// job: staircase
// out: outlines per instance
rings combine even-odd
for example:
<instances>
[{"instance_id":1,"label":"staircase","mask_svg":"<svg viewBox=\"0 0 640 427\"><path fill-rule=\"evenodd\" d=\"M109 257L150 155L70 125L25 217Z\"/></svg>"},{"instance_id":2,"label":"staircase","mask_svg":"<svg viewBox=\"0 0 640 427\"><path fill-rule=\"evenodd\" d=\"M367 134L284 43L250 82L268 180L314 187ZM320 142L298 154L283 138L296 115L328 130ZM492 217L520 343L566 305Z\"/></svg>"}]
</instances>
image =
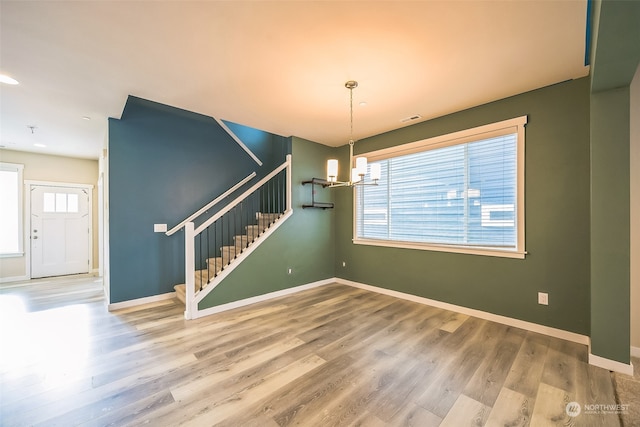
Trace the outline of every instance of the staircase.
<instances>
[{"instance_id":1,"label":"staircase","mask_svg":"<svg viewBox=\"0 0 640 427\"><path fill-rule=\"evenodd\" d=\"M167 232L168 237L180 230L184 230L185 283L174 286L177 298L185 304L185 319L193 319L206 315L207 309L199 307L199 303L219 285L232 271L293 214L291 203L291 155L289 154L284 162L232 200L228 201L236 192L242 191L257 174L254 172ZM214 210L214 205L225 203L220 209ZM215 211L209 218L203 218L209 211Z\"/></svg>"},{"instance_id":2,"label":"staircase","mask_svg":"<svg viewBox=\"0 0 640 427\"><path fill-rule=\"evenodd\" d=\"M197 293L202 291L212 282L215 277L237 259L239 255L245 251L252 245L256 243L259 238L284 215L281 213L266 213L258 212L256 215L256 224L251 224L244 227L245 234L242 234L233 236L233 245L228 245L220 247L219 256L204 259L207 268L195 270L194 281L194 292ZM186 284L179 284L174 286L177 299L186 304Z\"/></svg>"}]
</instances>

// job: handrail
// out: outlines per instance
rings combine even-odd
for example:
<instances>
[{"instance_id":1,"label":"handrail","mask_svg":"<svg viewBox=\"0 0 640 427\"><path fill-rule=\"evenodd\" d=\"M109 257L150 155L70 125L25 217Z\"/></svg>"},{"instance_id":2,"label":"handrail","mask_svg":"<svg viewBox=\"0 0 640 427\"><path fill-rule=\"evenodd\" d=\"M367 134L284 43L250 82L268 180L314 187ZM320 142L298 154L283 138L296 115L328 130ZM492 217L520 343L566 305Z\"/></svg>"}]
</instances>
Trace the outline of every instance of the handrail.
<instances>
[{"instance_id":1,"label":"handrail","mask_svg":"<svg viewBox=\"0 0 640 427\"><path fill-rule=\"evenodd\" d=\"M197 235L207 228L208 226L221 217L252 193L283 170L287 169L290 165L291 156L287 154L287 160L258 182L223 208L198 227L195 231L194 235ZM287 208L290 209L290 195L287 199Z\"/></svg>"},{"instance_id":2,"label":"handrail","mask_svg":"<svg viewBox=\"0 0 640 427\"><path fill-rule=\"evenodd\" d=\"M242 186L252 179L257 175L255 171L233 186L216 198L181 222L170 230L165 233L168 237L175 233L179 230L184 227L185 224L193 220L228 196Z\"/></svg>"}]
</instances>

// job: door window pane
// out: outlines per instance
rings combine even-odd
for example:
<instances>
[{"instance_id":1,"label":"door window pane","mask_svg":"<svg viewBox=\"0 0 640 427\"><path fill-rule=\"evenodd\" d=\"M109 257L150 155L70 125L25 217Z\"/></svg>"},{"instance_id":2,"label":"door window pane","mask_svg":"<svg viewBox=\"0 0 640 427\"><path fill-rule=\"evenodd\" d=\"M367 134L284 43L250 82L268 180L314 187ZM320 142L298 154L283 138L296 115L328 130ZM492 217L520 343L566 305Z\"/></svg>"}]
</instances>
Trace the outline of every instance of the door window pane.
<instances>
[{"instance_id":1,"label":"door window pane","mask_svg":"<svg viewBox=\"0 0 640 427\"><path fill-rule=\"evenodd\" d=\"M43 212L55 212L55 193L44 193L43 196Z\"/></svg>"},{"instance_id":2,"label":"door window pane","mask_svg":"<svg viewBox=\"0 0 640 427\"><path fill-rule=\"evenodd\" d=\"M67 212L72 213L77 213L78 211L78 195L76 194L67 194Z\"/></svg>"},{"instance_id":3,"label":"door window pane","mask_svg":"<svg viewBox=\"0 0 640 427\"><path fill-rule=\"evenodd\" d=\"M56 212L67 212L67 194L65 193L56 193Z\"/></svg>"}]
</instances>

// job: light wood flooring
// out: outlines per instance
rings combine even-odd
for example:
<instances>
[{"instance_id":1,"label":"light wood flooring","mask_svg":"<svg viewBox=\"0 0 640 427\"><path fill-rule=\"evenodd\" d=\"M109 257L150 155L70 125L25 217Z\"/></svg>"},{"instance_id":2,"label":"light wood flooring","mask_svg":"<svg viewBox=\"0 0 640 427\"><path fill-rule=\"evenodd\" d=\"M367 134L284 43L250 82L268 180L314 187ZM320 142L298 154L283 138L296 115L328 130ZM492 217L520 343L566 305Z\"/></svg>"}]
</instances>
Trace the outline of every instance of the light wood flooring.
<instances>
[{"instance_id":1,"label":"light wood flooring","mask_svg":"<svg viewBox=\"0 0 640 427\"><path fill-rule=\"evenodd\" d=\"M610 372L587 364L587 347L511 327L338 284L330 285L192 321L183 320L183 306L174 300L107 313L101 297L101 283L94 278L70 278L0 287L0 426L113 426L136 425L163 426L420 426L620 426L620 415L600 410L569 417L566 404L616 404Z\"/></svg>"}]
</instances>

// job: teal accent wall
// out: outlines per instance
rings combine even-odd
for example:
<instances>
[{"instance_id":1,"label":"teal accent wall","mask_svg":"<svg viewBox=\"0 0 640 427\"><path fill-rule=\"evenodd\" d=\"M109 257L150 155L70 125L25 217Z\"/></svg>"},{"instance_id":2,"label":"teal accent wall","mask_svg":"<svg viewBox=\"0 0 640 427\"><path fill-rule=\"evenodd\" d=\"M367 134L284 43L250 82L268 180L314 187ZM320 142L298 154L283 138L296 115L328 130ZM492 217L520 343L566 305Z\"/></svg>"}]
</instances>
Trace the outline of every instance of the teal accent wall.
<instances>
[{"instance_id":1,"label":"teal accent wall","mask_svg":"<svg viewBox=\"0 0 640 427\"><path fill-rule=\"evenodd\" d=\"M315 177L324 177L326 160L332 157L335 149L298 138L293 137L291 142L292 152L292 201L293 215L289 218L247 258L241 263L209 294L199 303L199 310L334 277L334 209L302 209L303 204L310 202L312 188L308 185L303 186L300 182ZM332 201L332 190L316 188L319 200ZM288 274L288 268L292 268L292 274Z\"/></svg>"},{"instance_id":2,"label":"teal accent wall","mask_svg":"<svg viewBox=\"0 0 640 427\"><path fill-rule=\"evenodd\" d=\"M120 120L109 119L109 194L110 296L113 303L172 292L175 284L184 283L184 236L182 231L169 237L162 233L153 233L153 224L167 224L171 228L254 171L259 175L249 185L270 172L284 161L289 142L283 137L237 125L233 126L247 137L247 145L254 148L265 157L260 167L228 134L213 118L135 97L129 97Z\"/></svg>"},{"instance_id":3,"label":"teal accent wall","mask_svg":"<svg viewBox=\"0 0 640 427\"><path fill-rule=\"evenodd\" d=\"M353 195L350 189L336 195L336 250L335 267L337 276L346 279L587 335L590 329L589 170L589 78L584 78L533 91L359 141L355 146L357 154L376 150L528 114L525 154L525 226L527 255L524 260L440 252L358 245L352 244L353 210ZM537 304L538 291L549 293L549 306Z\"/></svg>"}]
</instances>

